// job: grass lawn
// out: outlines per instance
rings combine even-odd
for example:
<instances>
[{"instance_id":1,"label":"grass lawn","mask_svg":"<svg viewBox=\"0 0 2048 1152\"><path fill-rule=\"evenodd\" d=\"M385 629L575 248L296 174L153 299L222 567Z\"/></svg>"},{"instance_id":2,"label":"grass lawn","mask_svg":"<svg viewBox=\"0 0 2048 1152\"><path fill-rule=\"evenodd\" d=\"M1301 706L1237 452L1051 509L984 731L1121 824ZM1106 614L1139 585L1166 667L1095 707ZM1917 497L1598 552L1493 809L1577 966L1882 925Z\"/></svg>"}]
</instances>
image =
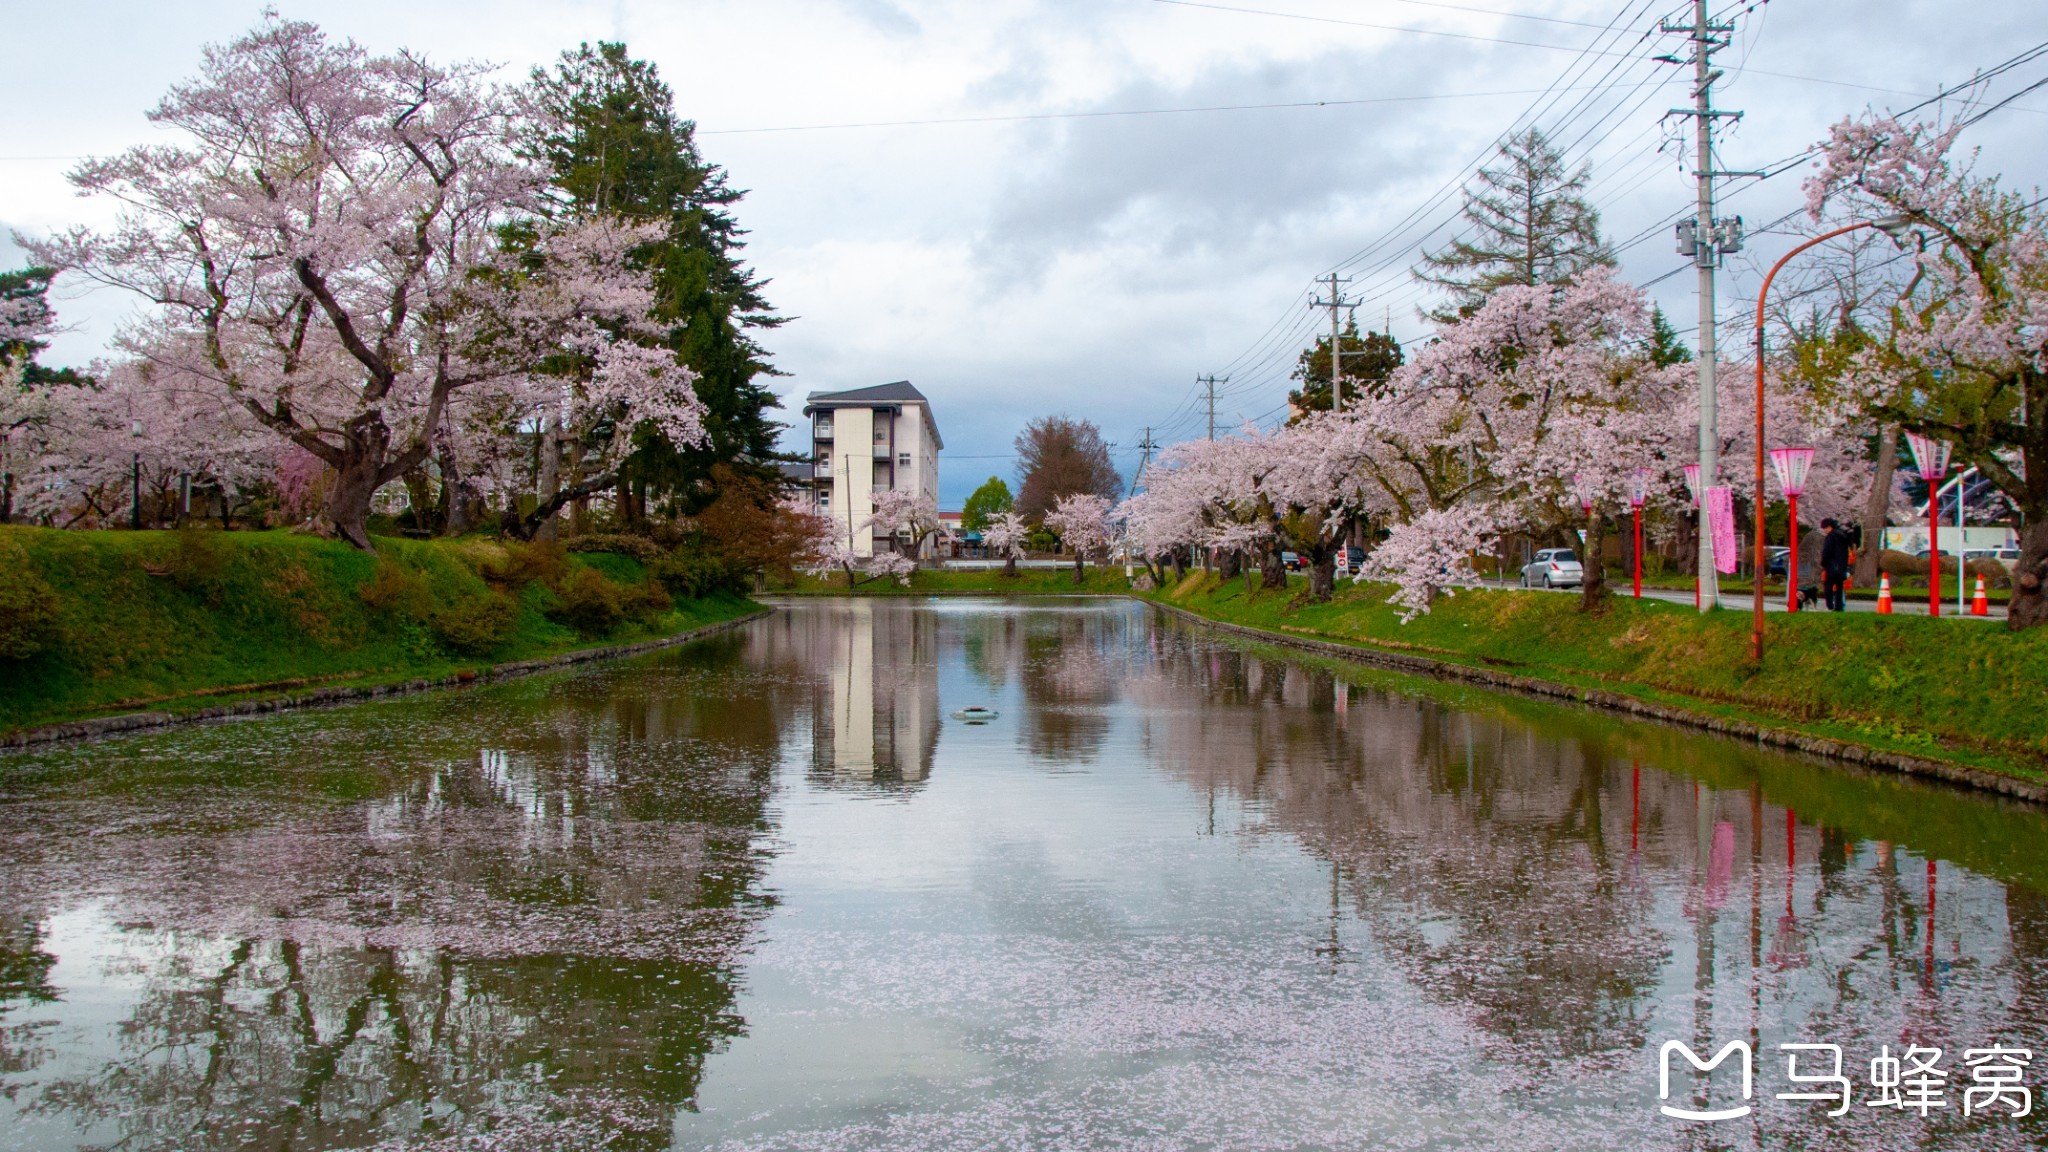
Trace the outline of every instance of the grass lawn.
<instances>
[{"instance_id":1,"label":"grass lawn","mask_svg":"<svg viewBox=\"0 0 2048 1152\"><path fill-rule=\"evenodd\" d=\"M757 606L737 595L645 605L633 617L580 630L561 621L560 575L587 568L608 578L601 592L646 586L639 562L612 554L557 556L552 573L521 573L506 551L491 542L378 539L379 557L359 553L337 542L288 532L77 532L0 526L0 731L139 709L181 711L304 686L404 681L666 635L745 614Z\"/></svg>"}]
</instances>

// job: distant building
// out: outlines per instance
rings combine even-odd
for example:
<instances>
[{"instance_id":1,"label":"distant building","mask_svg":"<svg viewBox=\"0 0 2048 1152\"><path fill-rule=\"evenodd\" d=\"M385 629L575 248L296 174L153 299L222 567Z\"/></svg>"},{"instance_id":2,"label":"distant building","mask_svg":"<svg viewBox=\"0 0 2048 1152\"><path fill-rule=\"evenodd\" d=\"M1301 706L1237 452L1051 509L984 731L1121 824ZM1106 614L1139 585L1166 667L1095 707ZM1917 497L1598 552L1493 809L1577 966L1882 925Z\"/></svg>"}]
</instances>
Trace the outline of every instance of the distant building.
<instances>
[{"instance_id":1,"label":"distant building","mask_svg":"<svg viewBox=\"0 0 2048 1152\"><path fill-rule=\"evenodd\" d=\"M944 448L928 400L906 380L868 388L810 394L802 412L811 421L812 445L809 482L818 510L836 521L858 555L872 555L878 545L871 530L860 525L873 512L872 493L894 489L913 492L936 500L938 489L938 454ZM885 552L900 546L886 537L879 545Z\"/></svg>"}]
</instances>

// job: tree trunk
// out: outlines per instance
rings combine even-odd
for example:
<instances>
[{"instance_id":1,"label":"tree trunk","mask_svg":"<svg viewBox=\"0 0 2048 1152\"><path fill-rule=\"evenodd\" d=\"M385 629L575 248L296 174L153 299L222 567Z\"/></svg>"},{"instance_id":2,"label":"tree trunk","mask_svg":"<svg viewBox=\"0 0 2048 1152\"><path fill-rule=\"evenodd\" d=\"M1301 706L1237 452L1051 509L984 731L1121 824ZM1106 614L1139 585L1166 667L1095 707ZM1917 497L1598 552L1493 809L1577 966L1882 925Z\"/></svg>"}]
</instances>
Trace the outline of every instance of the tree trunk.
<instances>
[{"instance_id":1,"label":"tree trunk","mask_svg":"<svg viewBox=\"0 0 2048 1152\"><path fill-rule=\"evenodd\" d=\"M1604 546L1606 534L1606 520L1603 515L1595 514L1588 518L1585 543L1581 558L1583 576L1580 611L1585 612L1594 611L1602 607L1607 596L1607 588L1604 563Z\"/></svg>"},{"instance_id":2,"label":"tree trunk","mask_svg":"<svg viewBox=\"0 0 2048 1152\"><path fill-rule=\"evenodd\" d=\"M1006 556L1004 571L1004 576L1008 578L1014 578L1018 577L1017 558L1013 551Z\"/></svg>"},{"instance_id":3,"label":"tree trunk","mask_svg":"<svg viewBox=\"0 0 2048 1152\"><path fill-rule=\"evenodd\" d=\"M339 537L357 549L374 554L374 548L367 531L367 519L382 469L388 455L390 432L379 413L370 410L350 420L344 430L341 462L336 466L323 506L323 516Z\"/></svg>"},{"instance_id":4,"label":"tree trunk","mask_svg":"<svg viewBox=\"0 0 2048 1152\"><path fill-rule=\"evenodd\" d=\"M1077 586L1085 584L1084 561L1082 551L1077 548L1074 552L1074 582Z\"/></svg>"},{"instance_id":5,"label":"tree trunk","mask_svg":"<svg viewBox=\"0 0 2048 1152\"><path fill-rule=\"evenodd\" d=\"M1893 425L1880 428L1877 462L1871 488L1862 515L1862 540L1853 574L1854 583L1860 587L1874 587L1878 584L1884 533L1888 520L1897 459L1898 428Z\"/></svg>"},{"instance_id":6,"label":"tree trunk","mask_svg":"<svg viewBox=\"0 0 2048 1152\"><path fill-rule=\"evenodd\" d=\"M1335 573L1335 549L1324 547L1315 550L1310 569L1309 599L1314 602L1326 602L1333 598Z\"/></svg>"},{"instance_id":7,"label":"tree trunk","mask_svg":"<svg viewBox=\"0 0 2048 1152\"><path fill-rule=\"evenodd\" d=\"M1286 585L1286 570L1280 548L1271 548L1266 551L1262 559L1261 568L1262 576L1260 587L1265 590L1273 590L1284 589Z\"/></svg>"},{"instance_id":8,"label":"tree trunk","mask_svg":"<svg viewBox=\"0 0 2048 1152\"><path fill-rule=\"evenodd\" d=\"M1226 582L1235 578L1239 575L1242 565L1242 555L1239 551L1233 549L1223 551L1219 557L1218 571L1221 579Z\"/></svg>"},{"instance_id":9,"label":"tree trunk","mask_svg":"<svg viewBox=\"0 0 2048 1152\"><path fill-rule=\"evenodd\" d=\"M1172 559L1176 583L1184 581L1187 574L1186 554L1181 548L1174 548Z\"/></svg>"},{"instance_id":10,"label":"tree trunk","mask_svg":"<svg viewBox=\"0 0 2048 1152\"><path fill-rule=\"evenodd\" d=\"M544 508L546 513L529 519L526 533L519 538L553 540L559 533L553 517L563 503L555 499L560 492L562 446L559 420L550 420L542 436L539 463L537 514Z\"/></svg>"},{"instance_id":11,"label":"tree trunk","mask_svg":"<svg viewBox=\"0 0 2048 1152\"><path fill-rule=\"evenodd\" d=\"M2021 556L2015 570L2008 619L2008 628L2016 632L2048 623L2048 518L2030 515L2020 536Z\"/></svg>"}]
</instances>

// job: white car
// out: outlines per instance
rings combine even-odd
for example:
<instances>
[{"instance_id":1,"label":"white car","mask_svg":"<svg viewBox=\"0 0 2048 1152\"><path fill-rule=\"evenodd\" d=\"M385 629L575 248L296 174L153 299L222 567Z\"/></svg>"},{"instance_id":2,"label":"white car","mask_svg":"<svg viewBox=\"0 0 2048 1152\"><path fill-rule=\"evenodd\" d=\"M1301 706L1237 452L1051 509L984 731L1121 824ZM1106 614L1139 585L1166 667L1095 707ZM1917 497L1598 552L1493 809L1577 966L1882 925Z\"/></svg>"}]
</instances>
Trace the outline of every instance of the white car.
<instances>
[{"instance_id":1,"label":"white car","mask_svg":"<svg viewBox=\"0 0 2048 1152\"><path fill-rule=\"evenodd\" d=\"M1584 576L1582 567L1572 549L1547 549L1536 552L1532 562L1522 567L1521 584L1524 588L1542 587L1547 588L1577 586L1582 583Z\"/></svg>"}]
</instances>

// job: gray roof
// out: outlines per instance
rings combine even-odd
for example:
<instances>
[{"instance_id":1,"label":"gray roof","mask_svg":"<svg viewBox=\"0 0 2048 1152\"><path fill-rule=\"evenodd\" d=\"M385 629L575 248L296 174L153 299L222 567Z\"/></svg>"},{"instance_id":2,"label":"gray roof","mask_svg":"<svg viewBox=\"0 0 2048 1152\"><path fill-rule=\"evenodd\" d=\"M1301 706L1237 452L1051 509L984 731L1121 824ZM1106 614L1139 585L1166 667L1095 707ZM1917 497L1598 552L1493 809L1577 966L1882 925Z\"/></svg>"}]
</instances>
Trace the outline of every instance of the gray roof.
<instances>
[{"instance_id":1,"label":"gray roof","mask_svg":"<svg viewBox=\"0 0 2048 1152\"><path fill-rule=\"evenodd\" d=\"M837 392L813 392L807 397L806 410L843 406L864 406L876 404L918 403L930 407L927 398L906 380L876 386Z\"/></svg>"},{"instance_id":2,"label":"gray roof","mask_svg":"<svg viewBox=\"0 0 2048 1152\"><path fill-rule=\"evenodd\" d=\"M802 411L806 417L816 411L844 407L884 407L914 404L921 406L926 424L930 429L934 442L940 449L944 447L929 400L908 381L898 381L877 386L843 391L809 393Z\"/></svg>"}]
</instances>

